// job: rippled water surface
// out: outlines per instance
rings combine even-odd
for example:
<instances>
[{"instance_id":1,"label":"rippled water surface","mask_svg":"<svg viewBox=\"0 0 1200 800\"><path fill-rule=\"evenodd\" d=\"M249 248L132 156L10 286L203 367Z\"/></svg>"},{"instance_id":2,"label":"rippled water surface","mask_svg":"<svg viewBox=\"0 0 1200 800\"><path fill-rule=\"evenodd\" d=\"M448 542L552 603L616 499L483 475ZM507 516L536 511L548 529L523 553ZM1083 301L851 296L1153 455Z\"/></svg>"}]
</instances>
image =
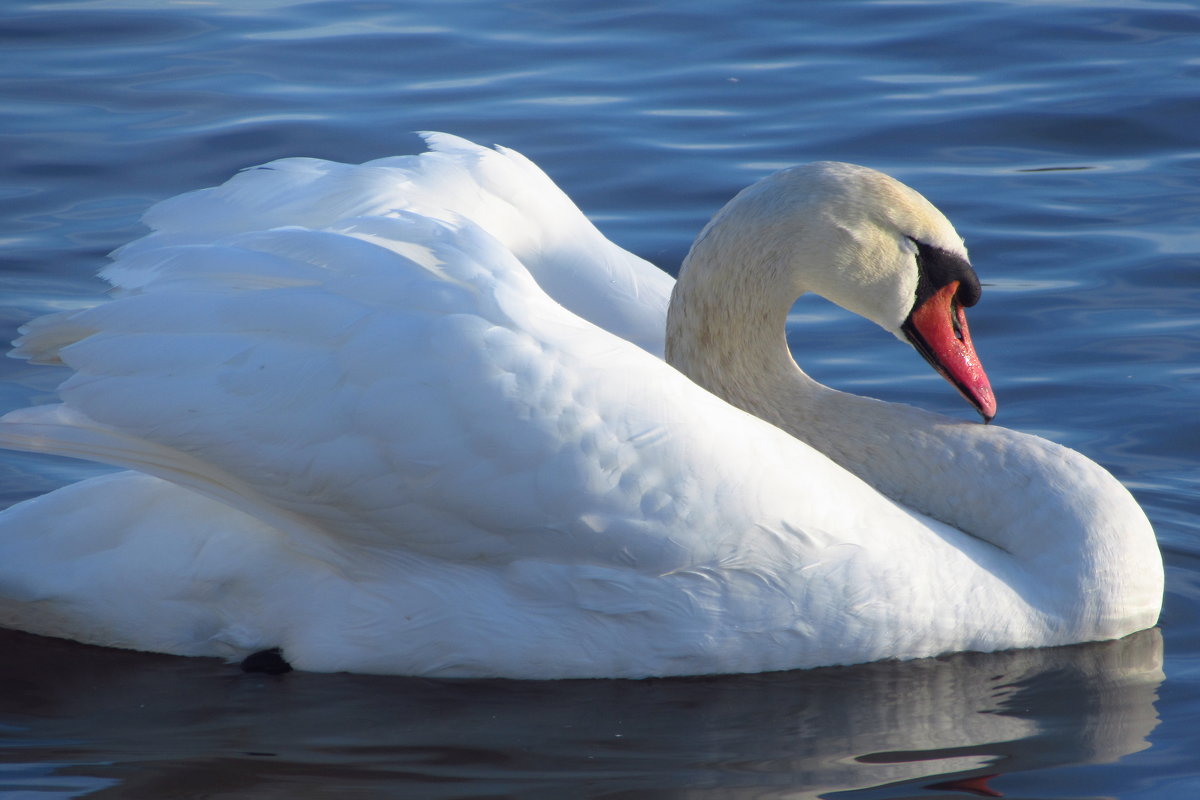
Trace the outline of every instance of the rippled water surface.
<instances>
[{"instance_id":1,"label":"rippled water surface","mask_svg":"<svg viewBox=\"0 0 1200 800\"><path fill-rule=\"evenodd\" d=\"M690 796L743 797L1192 797L1200 793L1200 530L1196 524L1200 315L1200 101L1200 11L1193 2L731 2L228 2L123 2L9 2L0 11L0 260L3 340L31 315L95 302L104 289L93 276L108 251L139 234L138 214L154 200L223 180L238 169L289 154L357 161L420 149L414 130L436 129L515 147L540 163L614 240L674 272L699 226L737 189L776 167L817 159L855 160L893 173L933 199L965 235L986 288L971 328L1001 402L998 423L1052 437L1097 458L1133 489L1156 525L1169 569L1162 628L1111 644L761 676L642 682L447 682L334 675L247 676L218 662L109 651L0 632L0 797ZM790 337L797 356L815 376L840 387L967 417L970 409L915 356L860 320L807 300L797 305ZM8 503L99 470L90 466L7 453L0 458L0 496ZM48 399L61 374L6 359L0 366L0 403L6 409Z\"/></svg>"}]
</instances>

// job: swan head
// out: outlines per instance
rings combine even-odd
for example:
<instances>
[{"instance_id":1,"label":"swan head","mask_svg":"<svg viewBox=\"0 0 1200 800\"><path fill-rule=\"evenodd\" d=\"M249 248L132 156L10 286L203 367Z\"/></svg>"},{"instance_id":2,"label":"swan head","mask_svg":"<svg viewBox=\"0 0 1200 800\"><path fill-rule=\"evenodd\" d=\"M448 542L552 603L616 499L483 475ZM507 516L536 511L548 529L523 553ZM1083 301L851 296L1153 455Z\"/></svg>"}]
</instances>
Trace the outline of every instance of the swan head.
<instances>
[{"instance_id":1,"label":"swan head","mask_svg":"<svg viewBox=\"0 0 1200 800\"><path fill-rule=\"evenodd\" d=\"M870 320L911 345L989 421L997 411L994 395L971 340L964 310L980 298L980 285L962 240L946 217L919 193L887 175L865 167L837 162L819 162L782 170L755 183L734 197L703 230L681 270L680 283L707 282L727 297L748 287L748 295L771 293L785 313L797 296L810 291Z\"/></svg>"}]
</instances>

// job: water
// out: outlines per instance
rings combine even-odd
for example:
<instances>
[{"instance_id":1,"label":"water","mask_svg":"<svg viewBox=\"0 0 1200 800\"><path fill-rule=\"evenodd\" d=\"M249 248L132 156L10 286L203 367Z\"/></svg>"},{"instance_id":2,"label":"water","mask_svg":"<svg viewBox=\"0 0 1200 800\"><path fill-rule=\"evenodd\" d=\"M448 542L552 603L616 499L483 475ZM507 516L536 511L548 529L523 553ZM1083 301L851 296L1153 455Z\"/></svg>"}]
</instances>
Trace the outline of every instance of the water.
<instances>
[{"instance_id":1,"label":"water","mask_svg":"<svg viewBox=\"0 0 1200 800\"><path fill-rule=\"evenodd\" d=\"M516 147L540 163L617 242L673 271L706 217L740 187L780 165L827 158L867 163L911 183L947 212L967 240L986 289L971 328L1000 400L998 423L1050 436L1095 457L1134 490L1156 525L1168 565L1168 589L1161 630L1102 645L763 676L639 682L445 682L338 675L245 676L218 662L109 651L0 632L0 797L389 796L971 797L988 787L1009 797L1194 797L1200 788L1195 719L1200 715L1200 537L1196 462L1200 267L1197 6L1182 2L662 2L199 3L128 2L10 2L0 13L0 261L4 290L0 339L36 313L95 302L104 289L93 277L106 252L139 234L138 213L154 200L223 180L238 169L288 154L356 161L420 149L412 130L435 129ZM922 361L873 328L824 304L800 303L790 339L807 369L831 384L968 418L972 412ZM92 466L7 453L0 460L0 499L13 501L98 471ZM61 373L0 361L0 401L5 409L47 399Z\"/></svg>"}]
</instances>

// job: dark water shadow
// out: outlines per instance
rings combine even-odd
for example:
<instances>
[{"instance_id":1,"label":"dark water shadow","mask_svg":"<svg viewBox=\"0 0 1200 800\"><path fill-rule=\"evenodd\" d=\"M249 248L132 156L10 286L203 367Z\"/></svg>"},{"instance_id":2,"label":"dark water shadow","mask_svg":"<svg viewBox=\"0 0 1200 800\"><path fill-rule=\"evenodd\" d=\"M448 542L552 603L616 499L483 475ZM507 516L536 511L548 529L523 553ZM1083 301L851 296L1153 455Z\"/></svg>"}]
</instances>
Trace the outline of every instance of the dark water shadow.
<instances>
[{"instance_id":1,"label":"dark water shadow","mask_svg":"<svg viewBox=\"0 0 1200 800\"><path fill-rule=\"evenodd\" d=\"M88 797L336 797L626 796L812 797L847 791L867 798L929 792L929 786L994 774L983 786L1002 791L1005 773L1110 761L1143 749L1158 720L1153 703L1162 675L1162 640L1157 630L1102 644L751 676L635 681L461 681L293 673L278 677L250 676L217 661L111 651L0 630L0 785L36 792L88 793Z\"/></svg>"}]
</instances>

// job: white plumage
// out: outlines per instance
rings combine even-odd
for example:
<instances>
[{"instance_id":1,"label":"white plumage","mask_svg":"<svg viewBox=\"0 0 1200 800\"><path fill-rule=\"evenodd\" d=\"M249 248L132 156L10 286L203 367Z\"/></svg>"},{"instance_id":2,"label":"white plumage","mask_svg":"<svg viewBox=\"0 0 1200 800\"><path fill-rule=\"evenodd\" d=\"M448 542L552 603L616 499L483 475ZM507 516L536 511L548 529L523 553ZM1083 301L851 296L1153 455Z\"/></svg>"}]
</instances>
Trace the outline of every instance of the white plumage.
<instances>
[{"instance_id":1,"label":"white plumage","mask_svg":"<svg viewBox=\"0 0 1200 800\"><path fill-rule=\"evenodd\" d=\"M1149 524L1127 492L1095 463L1041 439L827 390L781 359L782 332L732 320L746 305L718 275L704 298L732 319L715 331L674 310L672 361L723 400L662 361L671 277L605 240L548 178L521 155L435 133L429 153L354 166L291 158L241 173L225 184L165 201L146 213L152 234L121 249L103 275L117 290L110 303L37 319L26 328L16 354L72 368L58 405L13 411L0 422L0 444L113 463L136 470L89 480L19 504L0 515L0 624L105 645L192 655L238 656L277 646L297 668L451 676L610 677L757 671L1113 638L1154 624L1161 600L1163 569ZM699 293L715 259L733 254L774 309L811 287L894 330L913 305L916 268L908 237L961 251L952 227L916 193L864 169L850 206L821 189L834 165L817 165L730 204L701 238L685 266ZM700 351L711 334L760 373L724 384ZM761 271L758 254L774 236L789 244L792 262Z\"/></svg>"}]
</instances>

